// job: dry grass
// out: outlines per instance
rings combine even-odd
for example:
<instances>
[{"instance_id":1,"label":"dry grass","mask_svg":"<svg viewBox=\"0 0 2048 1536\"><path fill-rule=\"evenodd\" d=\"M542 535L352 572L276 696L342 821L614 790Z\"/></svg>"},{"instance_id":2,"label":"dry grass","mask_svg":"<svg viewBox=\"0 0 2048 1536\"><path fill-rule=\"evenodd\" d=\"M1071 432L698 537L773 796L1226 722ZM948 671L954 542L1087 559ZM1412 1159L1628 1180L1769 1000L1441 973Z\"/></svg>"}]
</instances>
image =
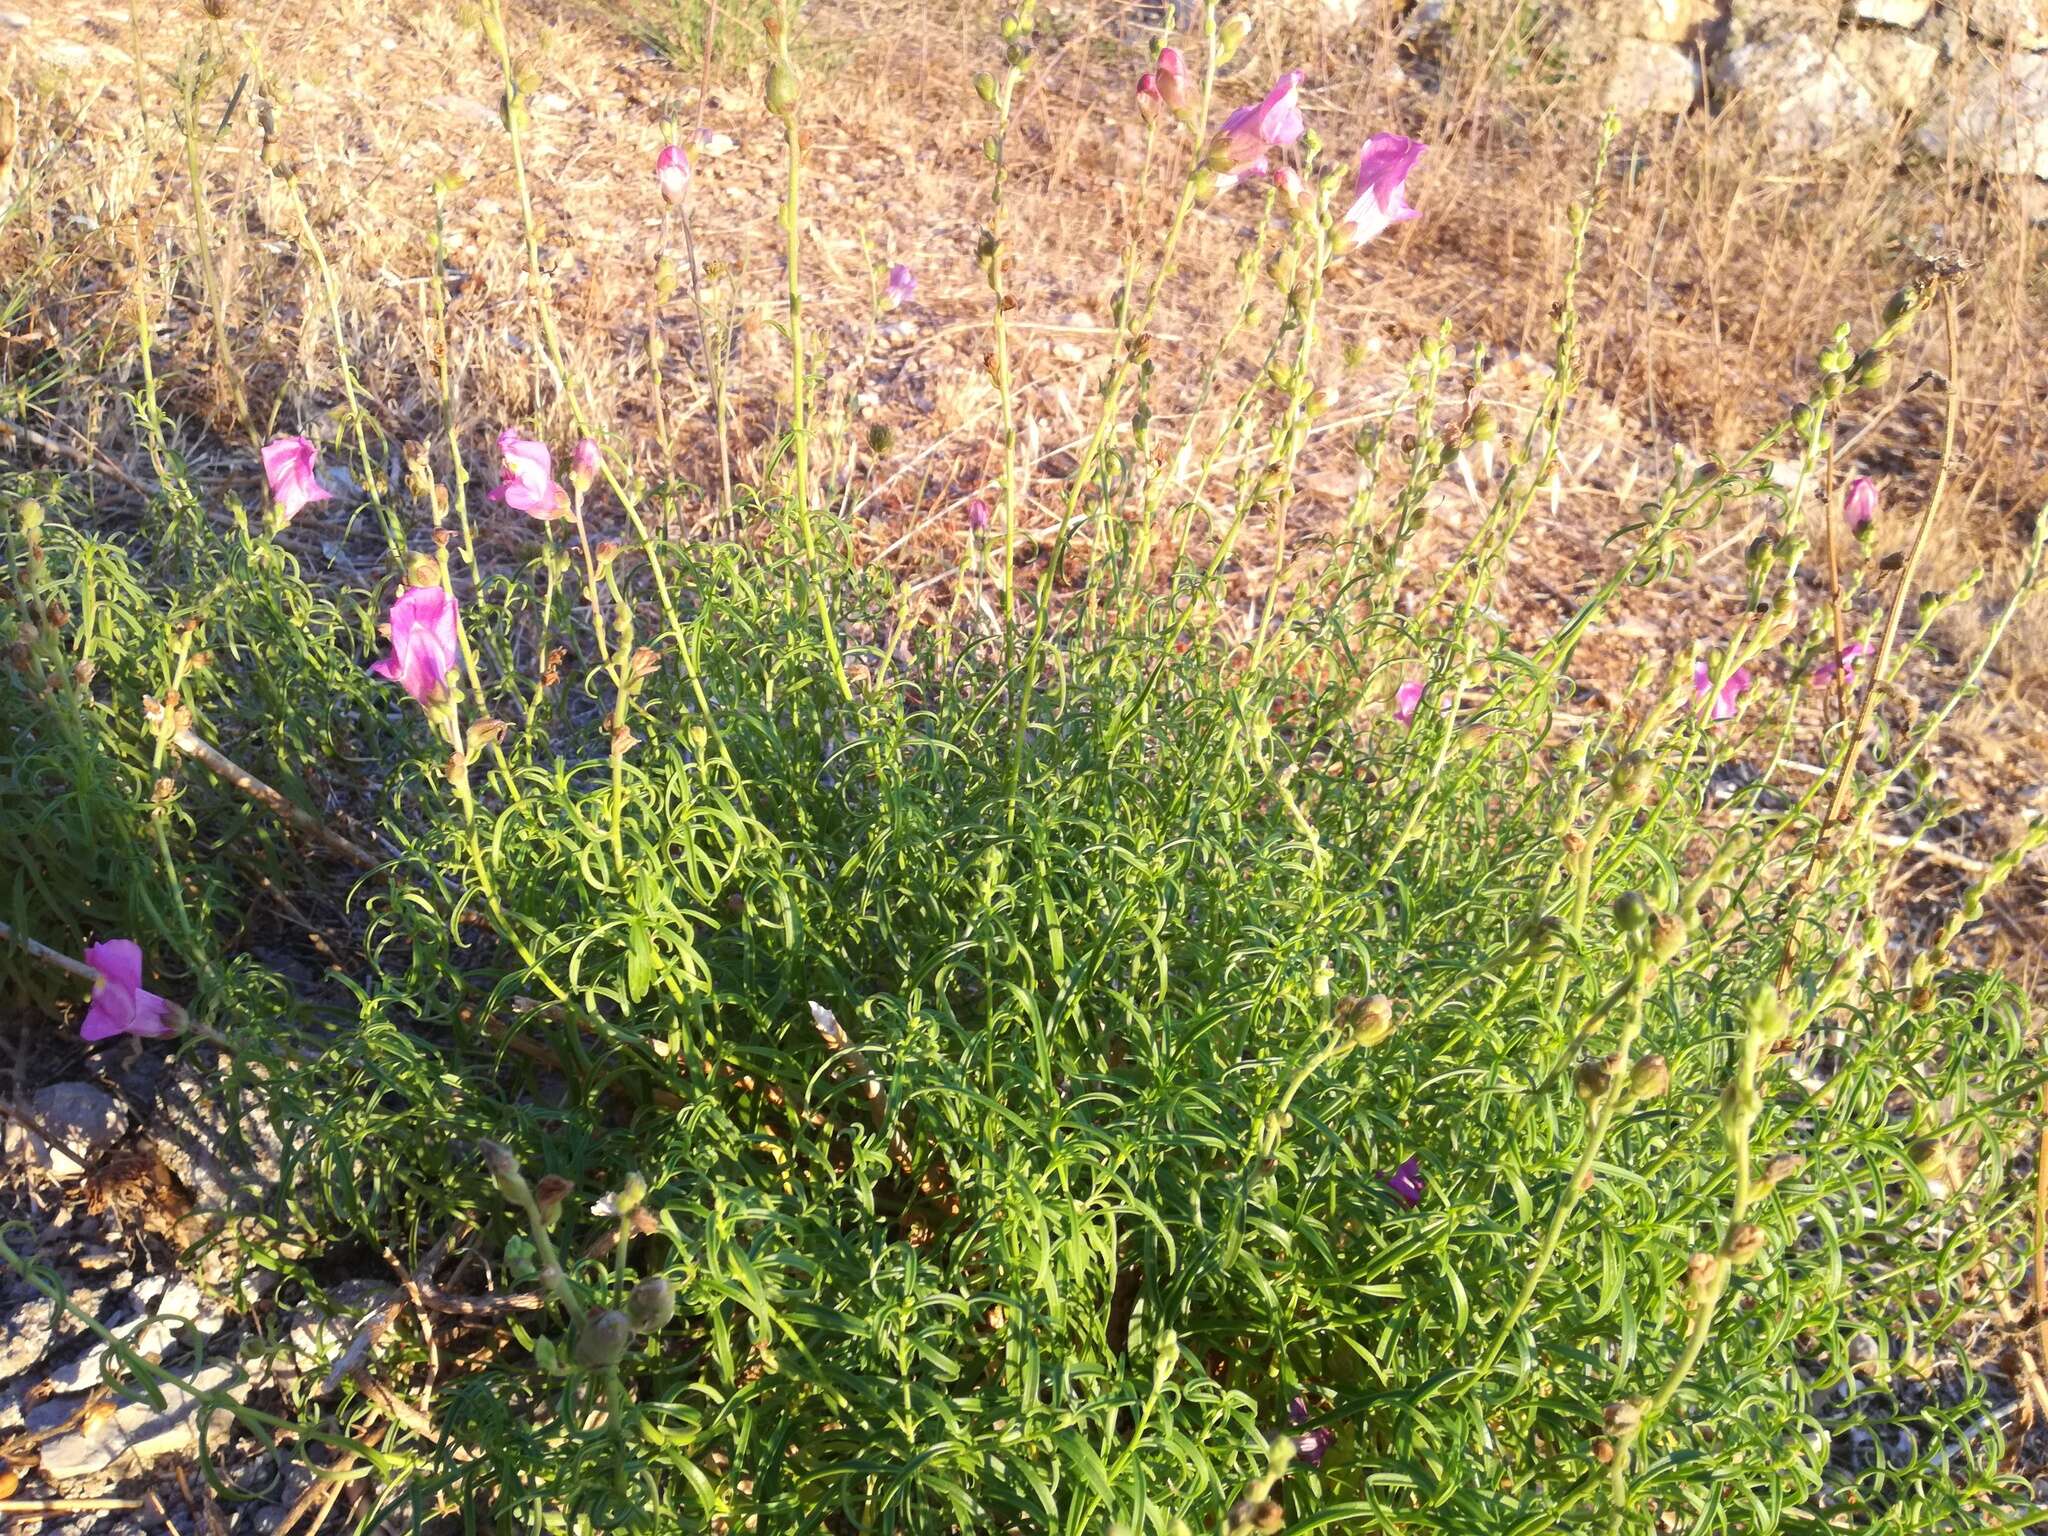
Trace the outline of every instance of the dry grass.
<instances>
[{"instance_id":1,"label":"dry grass","mask_svg":"<svg viewBox=\"0 0 2048 1536\"><path fill-rule=\"evenodd\" d=\"M508 419L566 436L570 418L532 345L526 269L491 60L463 6L355 0L330 8L137 4L125 25L104 9L45 4L27 29L0 33L0 80L20 105L10 214L0 226L0 419L139 483L149 480L130 426L145 315L156 384L190 458L246 504L259 490L250 445L276 428L331 426L343 394L319 272L286 183L266 173L257 101L275 103L276 163L296 172L322 256L332 265L348 356L396 467L407 446L445 443L433 295L437 184L446 251L455 435L477 466ZM1796 164L1773 160L1738 112L1634 128L1603 206L1583 329L1599 401L1578 439L1589 446L1517 566L1529 611L1555 612L1660 467L1645 443L1701 457L1728 450L1779 413L1839 319L1866 329L1915 253L1954 247L1978 265L1963 323L1963 463L1930 576L1945 587L1982 563L1994 599L2017 551L2014 532L2048 493L2040 239L2008 192L1865 141ZM779 238L772 222L783 151L760 100L759 38L745 6L719 15L711 90L699 88L696 8L556 3L524 7L517 50L535 77L531 175L544 224L542 263L597 409L644 472L709 487L715 464L688 285L662 300L657 263L685 255L648 179L657 146L701 126L733 147L701 159L694 226L714 328L728 329L740 478L758 473L780 427ZM820 13L807 40L810 316L828 337L827 400L851 507L876 553L944 578L961 557L958 507L991 475L996 400L983 368L986 295L972 253L986 210L979 112L967 80L987 53L987 18L970 8L860 2ZM1309 483L1343 493L1348 432L1441 320L1488 344L1504 413L1534 396L1564 244L1563 209L1585 182L1602 81L1558 68L1554 37L1526 30L1520 5L1464 5L1456 34L1418 52L1392 4L1339 34L1271 5L1226 92L1245 96L1285 63L1306 67L1318 124L1336 141L1395 126L1433 144L1413 194L1428 216L1356 257L1324 306L1350 364L1330 364L1343 404L1323 425ZM1013 220L1022 412L1045 487L1086 413L1124 228L1166 216L1173 169L1146 149L1129 93L1145 37L1136 10L1100 5L1060 13L1019 113L1022 153ZM1940 761L1952 797L1978 811L1939 834L1981 855L2012 812L2048 794L2048 620L2037 614L2016 631L2000 677L1966 713ZM1841 471L1883 475L1897 527L1932 480L1936 409L1914 377L1943 361L1924 345L1900 367L1883 408L1844 421ZM1229 260L1258 214L1243 194L1204 209L1155 328L1158 345L1198 353L1234 300ZM1646 649L1688 644L1738 601L1741 532L1705 543L1694 604L1634 616ZM877 324L875 274L898 259L919 272L917 302ZM1633 657L1593 655L1588 685L1618 685ZM1947 641L1967 645L1977 609L1950 620ZM1192 400L1160 397L1152 406L1168 422ZM868 444L869 421L895 427L886 449ZM1228 356L1232 393L1254 364ZM134 499L107 470L110 505ZM678 57L645 42L665 28Z\"/></svg>"}]
</instances>

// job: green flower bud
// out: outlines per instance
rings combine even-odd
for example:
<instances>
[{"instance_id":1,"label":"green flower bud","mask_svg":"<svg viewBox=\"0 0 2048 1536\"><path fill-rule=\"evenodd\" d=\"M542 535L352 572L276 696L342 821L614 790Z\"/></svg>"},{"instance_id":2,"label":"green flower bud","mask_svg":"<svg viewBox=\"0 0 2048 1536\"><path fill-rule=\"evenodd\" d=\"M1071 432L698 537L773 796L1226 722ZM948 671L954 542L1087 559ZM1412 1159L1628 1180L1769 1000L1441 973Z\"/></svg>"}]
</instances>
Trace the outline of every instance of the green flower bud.
<instances>
[{"instance_id":1,"label":"green flower bud","mask_svg":"<svg viewBox=\"0 0 2048 1536\"><path fill-rule=\"evenodd\" d=\"M492 1140L485 1139L478 1141L478 1149L499 1193L508 1200L522 1204L529 1198L528 1188L515 1158L509 1149Z\"/></svg>"},{"instance_id":2,"label":"green flower bud","mask_svg":"<svg viewBox=\"0 0 2048 1536\"><path fill-rule=\"evenodd\" d=\"M654 1333L666 1326L674 1316L676 1305L673 1289L667 1279L661 1276L653 1276L639 1282L629 1293L626 1306L626 1314L633 1331L639 1333Z\"/></svg>"},{"instance_id":3,"label":"green flower bud","mask_svg":"<svg viewBox=\"0 0 2048 1536\"><path fill-rule=\"evenodd\" d=\"M996 100L997 86L993 75L987 71L980 71L974 77L974 89L984 104L993 106Z\"/></svg>"},{"instance_id":4,"label":"green flower bud","mask_svg":"<svg viewBox=\"0 0 2048 1536\"><path fill-rule=\"evenodd\" d=\"M1353 1047L1370 1048L1384 1041L1391 1033L1393 1025L1393 1004L1385 995L1375 995L1368 998L1349 997L1339 1006L1339 1023L1348 1033Z\"/></svg>"},{"instance_id":5,"label":"green flower bud","mask_svg":"<svg viewBox=\"0 0 2048 1536\"><path fill-rule=\"evenodd\" d=\"M1651 909L1641 892L1627 891L1616 898L1613 909L1616 925L1624 933L1635 933L1646 927L1652 920Z\"/></svg>"},{"instance_id":6,"label":"green flower bud","mask_svg":"<svg viewBox=\"0 0 2048 1536\"><path fill-rule=\"evenodd\" d=\"M779 60L770 67L766 84L765 101L772 114L786 118L793 112L800 98L800 90L798 78L790 66Z\"/></svg>"},{"instance_id":7,"label":"green flower bud","mask_svg":"<svg viewBox=\"0 0 2048 1536\"><path fill-rule=\"evenodd\" d=\"M1251 18L1240 11L1229 17L1218 30L1216 46L1216 62L1219 67L1228 64L1248 37L1252 28Z\"/></svg>"},{"instance_id":8,"label":"green flower bud","mask_svg":"<svg viewBox=\"0 0 2048 1536\"><path fill-rule=\"evenodd\" d=\"M587 1370L605 1369L616 1365L623 1356L629 1344L632 1331L631 1323L625 1312L608 1309L586 1323L578 1335L573 1348L572 1357L576 1365Z\"/></svg>"}]
</instances>

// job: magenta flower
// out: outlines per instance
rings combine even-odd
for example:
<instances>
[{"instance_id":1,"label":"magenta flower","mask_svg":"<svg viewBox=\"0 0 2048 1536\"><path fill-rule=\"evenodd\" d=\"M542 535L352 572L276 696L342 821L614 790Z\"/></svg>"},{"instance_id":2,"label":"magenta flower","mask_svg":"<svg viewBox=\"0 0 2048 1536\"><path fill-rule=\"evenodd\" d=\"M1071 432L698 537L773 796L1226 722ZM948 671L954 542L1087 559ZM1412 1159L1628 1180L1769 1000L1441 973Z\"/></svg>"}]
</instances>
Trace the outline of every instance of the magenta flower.
<instances>
[{"instance_id":1,"label":"magenta flower","mask_svg":"<svg viewBox=\"0 0 2048 1536\"><path fill-rule=\"evenodd\" d=\"M1157 62L1156 77L1156 93L1170 110L1179 114L1187 105L1189 100L1187 79L1181 54L1178 49L1170 46L1162 49Z\"/></svg>"},{"instance_id":2,"label":"magenta flower","mask_svg":"<svg viewBox=\"0 0 2048 1536\"><path fill-rule=\"evenodd\" d=\"M1346 247L1364 246L1392 225L1419 217L1418 211L1409 207L1405 198L1405 181L1428 146L1399 134L1374 134L1363 147L1358 162L1355 200L1339 222Z\"/></svg>"},{"instance_id":3,"label":"magenta flower","mask_svg":"<svg viewBox=\"0 0 2048 1536\"><path fill-rule=\"evenodd\" d=\"M96 1042L123 1034L158 1038L172 1033L174 1008L166 999L142 989L142 956L139 946L131 940L114 939L86 948L83 959L99 975L80 1033L83 1041Z\"/></svg>"},{"instance_id":4,"label":"magenta flower","mask_svg":"<svg viewBox=\"0 0 2048 1536\"><path fill-rule=\"evenodd\" d=\"M671 205L680 205L686 197L693 175L693 169L685 151L680 145L670 144L662 149L656 161L655 173L661 195Z\"/></svg>"},{"instance_id":5,"label":"magenta flower","mask_svg":"<svg viewBox=\"0 0 2048 1536\"><path fill-rule=\"evenodd\" d=\"M1159 113L1163 99L1155 73L1148 72L1141 76L1136 89L1138 108L1141 116L1148 122L1154 121Z\"/></svg>"},{"instance_id":6,"label":"magenta flower","mask_svg":"<svg viewBox=\"0 0 2048 1536\"><path fill-rule=\"evenodd\" d=\"M1412 1208L1420 1204L1424 1191L1424 1182L1419 1171L1419 1159L1409 1156L1393 1173L1382 1175L1382 1179L1392 1194L1404 1204Z\"/></svg>"},{"instance_id":7,"label":"magenta flower","mask_svg":"<svg viewBox=\"0 0 2048 1536\"><path fill-rule=\"evenodd\" d=\"M1223 123L1216 150L1216 169L1235 178L1264 174L1268 168L1267 154L1271 149L1290 147L1300 139L1305 127L1298 105L1298 89L1303 76L1299 70L1284 74L1261 103L1236 109Z\"/></svg>"},{"instance_id":8,"label":"magenta flower","mask_svg":"<svg viewBox=\"0 0 2048 1536\"><path fill-rule=\"evenodd\" d=\"M577 443L573 451L571 466L571 480L579 489L586 490L596 481L601 468L601 455L599 447L593 439L584 436Z\"/></svg>"},{"instance_id":9,"label":"magenta flower","mask_svg":"<svg viewBox=\"0 0 2048 1536\"><path fill-rule=\"evenodd\" d=\"M1738 668L1723 683L1716 694L1712 712L1713 720L1720 721L1732 718L1737 714L1739 698L1752 686L1752 676L1747 668ZM1698 661L1695 668L1694 689L1696 701L1703 699L1714 690L1712 670L1706 661Z\"/></svg>"},{"instance_id":10,"label":"magenta flower","mask_svg":"<svg viewBox=\"0 0 2048 1536\"><path fill-rule=\"evenodd\" d=\"M462 663L456 599L439 586L410 586L403 589L391 606L390 622L392 654L371 665L373 674L398 683L420 704L431 709L448 699L449 680Z\"/></svg>"},{"instance_id":11,"label":"magenta flower","mask_svg":"<svg viewBox=\"0 0 2048 1536\"><path fill-rule=\"evenodd\" d=\"M271 499L282 522L288 525L303 507L311 503L333 499L317 480L317 446L305 436L287 435L274 438L262 448L261 455Z\"/></svg>"},{"instance_id":12,"label":"magenta flower","mask_svg":"<svg viewBox=\"0 0 2048 1536\"><path fill-rule=\"evenodd\" d=\"M897 263L890 268L883 290L883 308L893 310L911 298L917 286L915 274L905 264Z\"/></svg>"},{"instance_id":13,"label":"magenta flower","mask_svg":"<svg viewBox=\"0 0 2048 1536\"><path fill-rule=\"evenodd\" d=\"M515 428L506 428L497 440L501 456L503 478L490 497L539 520L549 520L563 516L567 512L568 498L563 488L552 480L552 458L549 449L541 442L521 437Z\"/></svg>"},{"instance_id":14,"label":"magenta flower","mask_svg":"<svg viewBox=\"0 0 2048 1536\"><path fill-rule=\"evenodd\" d=\"M1860 639L1843 647L1837 658L1830 658L1814 668L1811 679L1816 683L1824 686L1833 683L1839 671L1845 682L1853 682L1857 662L1873 653L1873 647Z\"/></svg>"},{"instance_id":15,"label":"magenta flower","mask_svg":"<svg viewBox=\"0 0 2048 1536\"><path fill-rule=\"evenodd\" d=\"M991 510L988 503L982 498L976 497L970 500L967 506L967 520L970 531L977 534L987 531L991 521Z\"/></svg>"},{"instance_id":16,"label":"magenta flower","mask_svg":"<svg viewBox=\"0 0 2048 1536\"><path fill-rule=\"evenodd\" d=\"M1856 477L1847 485L1843 505L1843 515L1852 534L1860 536L1877 515L1879 508L1879 493L1873 481L1867 477Z\"/></svg>"},{"instance_id":17,"label":"magenta flower","mask_svg":"<svg viewBox=\"0 0 2048 1536\"><path fill-rule=\"evenodd\" d=\"M1329 1426L1321 1426L1294 1436L1295 1457L1312 1468L1320 1468L1329 1447L1334 1441L1334 1432ZM1305 1398L1297 1396L1289 1403L1288 1414L1289 1424L1297 1428L1306 1425L1309 1415Z\"/></svg>"},{"instance_id":18,"label":"magenta flower","mask_svg":"<svg viewBox=\"0 0 2048 1536\"><path fill-rule=\"evenodd\" d=\"M1425 684L1417 679L1402 683L1395 695L1395 716L1403 725L1411 724L1425 691Z\"/></svg>"}]
</instances>

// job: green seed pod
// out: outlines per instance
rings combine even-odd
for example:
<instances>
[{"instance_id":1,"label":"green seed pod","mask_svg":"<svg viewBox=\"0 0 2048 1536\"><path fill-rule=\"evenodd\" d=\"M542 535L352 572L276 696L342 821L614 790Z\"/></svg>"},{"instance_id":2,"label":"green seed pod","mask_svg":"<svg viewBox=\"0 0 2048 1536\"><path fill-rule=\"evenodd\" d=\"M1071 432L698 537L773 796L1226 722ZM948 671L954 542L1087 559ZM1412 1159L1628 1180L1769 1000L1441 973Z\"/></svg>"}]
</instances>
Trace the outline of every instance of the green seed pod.
<instances>
[{"instance_id":1,"label":"green seed pod","mask_svg":"<svg viewBox=\"0 0 2048 1536\"><path fill-rule=\"evenodd\" d=\"M974 76L974 89L984 104L993 106L996 100L997 86L993 75L987 71L981 71Z\"/></svg>"},{"instance_id":2,"label":"green seed pod","mask_svg":"<svg viewBox=\"0 0 2048 1536\"><path fill-rule=\"evenodd\" d=\"M1652 1055L1639 1060L1630 1068L1629 1085L1632 1095L1639 1099L1653 1099L1661 1097L1668 1091L1670 1080L1669 1065L1663 1055Z\"/></svg>"},{"instance_id":3,"label":"green seed pod","mask_svg":"<svg viewBox=\"0 0 2048 1536\"><path fill-rule=\"evenodd\" d=\"M608 1309L589 1321L579 1333L573 1348L572 1357L576 1365L587 1370L605 1369L616 1365L623 1356L630 1341L632 1326L626 1312Z\"/></svg>"},{"instance_id":4,"label":"green seed pod","mask_svg":"<svg viewBox=\"0 0 2048 1536\"><path fill-rule=\"evenodd\" d=\"M1610 778L1611 787L1625 804L1637 804L1647 795L1653 770L1652 760L1647 753L1638 750L1625 754L1616 764Z\"/></svg>"},{"instance_id":5,"label":"green seed pod","mask_svg":"<svg viewBox=\"0 0 2048 1536\"><path fill-rule=\"evenodd\" d=\"M1881 387L1891 376L1893 365L1889 354L1871 348L1860 354L1851 377L1851 386L1859 390Z\"/></svg>"},{"instance_id":6,"label":"green seed pod","mask_svg":"<svg viewBox=\"0 0 2048 1536\"><path fill-rule=\"evenodd\" d=\"M1612 1078L1605 1059L1588 1058L1579 1065L1574 1074L1574 1090L1584 1102L1591 1104L1605 1098L1612 1086Z\"/></svg>"},{"instance_id":7,"label":"green seed pod","mask_svg":"<svg viewBox=\"0 0 2048 1536\"><path fill-rule=\"evenodd\" d=\"M1883 314L1883 321L1888 328L1896 326L1911 316L1920 307L1920 296L1916 287L1909 284L1896 292L1888 302Z\"/></svg>"},{"instance_id":8,"label":"green seed pod","mask_svg":"<svg viewBox=\"0 0 2048 1536\"><path fill-rule=\"evenodd\" d=\"M654 1333L665 1327L674 1316L676 1305L673 1289L667 1279L661 1276L653 1276L639 1282L629 1293L625 1311L633 1331L639 1333Z\"/></svg>"},{"instance_id":9,"label":"green seed pod","mask_svg":"<svg viewBox=\"0 0 2048 1536\"><path fill-rule=\"evenodd\" d=\"M790 66L779 60L770 67L766 83L765 100L770 112L778 116L787 117L793 112L800 98L800 88L798 78Z\"/></svg>"},{"instance_id":10,"label":"green seed pod","mask_svg":"<svg viewBox=\"0 0 2048 1536\"><path fill-rule=\"evenodd\" d=\"M879 455L890 453L895 443L895 434L893 429L885 423L878 422L870 424L867 433L867 440L870 450Z\"/></svg>"},{"instance_id":11,"label":"green seed pod","mask_svg":"<svg viewBox=\"0 0 2048 1536\"><path fill-rule=\"evenodd\" d=\"M1652 920L1652 912L1644 896L1638 891L1626 891L1616 898L1613 908L1614 918L1617 928L1623 932L1632 934L1645 928Z\"/></svg>"},{"instance_id":12,"label":"green seed pod","mask_svg":"<svg viewBox=\"0 0 2048 1536\"><path fill-rule=\"evenodd\" d=\"M1368 998L1349 998L1339 1007L1339 1025L1346 1030L1353 1046L1359 1048L1370 1048L1381 1043L1391 1034L1393 1025L1393 1004L1385 995L1375 995Z\"/></svg>"},{"instance_id":13,"label":"green seed pod","mask_svg":"<svg viewBox=\"0 0 2048 1536\"><path fill-rule=\"evenodd\" d=\"M41 529L45 521L45 512L38 500L28 499L19 503L16 509L16 520L23 532L31 534Z\"/></svg>"}]
</instances>

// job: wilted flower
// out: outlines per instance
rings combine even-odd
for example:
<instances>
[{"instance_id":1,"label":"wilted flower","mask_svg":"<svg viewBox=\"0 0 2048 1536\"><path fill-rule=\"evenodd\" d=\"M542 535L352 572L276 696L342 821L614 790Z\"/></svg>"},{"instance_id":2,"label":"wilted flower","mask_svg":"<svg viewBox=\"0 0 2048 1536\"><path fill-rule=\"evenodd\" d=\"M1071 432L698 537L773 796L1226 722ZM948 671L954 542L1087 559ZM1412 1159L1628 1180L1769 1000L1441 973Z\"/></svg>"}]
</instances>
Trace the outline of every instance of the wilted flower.
<instances>
[{"instance_id":1,"label":"wilted flower","mask_svg":"<svg viewBox=\"0 0 2048 1536\"><path fill-rule=\"evenodd\" d=\"M911 298L916 288L916 279L914 274L906 265L898 263L890 268L883 291L883 308L891 310L896 309Z\"/></svg>"},{"instance_id":2,"label":"wilted flower","mask_svg":"<svg viewBox=\"0 0 2048 1536\"><path fill-rule=\"evenodd\" d=\"M139 946L131 940L113 939L86 948L83 959L99 975L79 1034L84 1041L95 1042L123 1034L158 1038L173 1033L173 1006L166 999L142 989L142 956Z\"/></svg>"},{"instance_id":3,"label":"wilted flower","mask_svg":"<svg viewBox=\"0 0 2048 1536\"><path fill-rule=\"evenodd\" d=\"M967 504L967 520L970 531L977 534L987 531L991 521L991 510L987 501L980 497L973 497Z\"/></svg>"},{"instance_id":4,"label":"wilted flower","mask_svg":"<svg viewBox=\"0 0 2048 1536\"><path fill-rule=\"evenodd\" d=\"M1395 696L1395 717L1404 724L1411 724L1425 690L1425 684L1418 680L1410 680L1399 687Z\"/></svg>"},{"instance_id":5,"label":"wilted flower","mask_svg":"<svg viewBox=\"0 0 2048 1536\"><path fill-rule=\"evenodd\" d=\"M1313 1468L1319 1468L1329 1447L1334 1441L1334 1432L1329 1426L1320 1426L1292 1437L1296 1458ZM1291 1425L1298 1427L1306 1425L1309 1415L1306 1400L1299 1396L1291 1400L1288 1410L1288 1418Z\"/></svg>"},{"instance_id":6,"label":"wilted flower","mask_svg":"<svg viewBox=\"0 0 2048 1536\"><path fill-rule=\"evenodd\" d=\"M1383 1181L1394 1196L1407 1206L1414 1207L1420 1204L1424 1191L1424 1182L1420 1173L1419 1160L1410 1156L1393 1172L1382 1176Z\"/></svg>"},{"instance_id":7,"label":"wilted flower","mask_svg":"<svg viewBox=\"0 0 2048 1536\"><path fill-rule=\"evenodd\" d=\"M397 682L421 705L431 708L448 698L448 680L461 664L457 601L440 586L407 586L393 602L390 615L392 654L371 665L375 675Z\"/></svg>"},{"instance_id":8,"label":"wilted flower","mask_svg":"<svg viewBox=\"0 0 2048 1536\"><path fill-rule=\"evenodd\" d=\"M288 525L307 504L331 499L331 495L317 480L317 446L306 436L288 435L273 439L262 448L261 455L271 499L282 522Z\"/></svg>"},{"instance_id":9,"label":"wilted flower","mask_svg":"<svg viewBox=\"0 0 2048 1536\"><path fill-rule=\"evenodd\" d=\"M1178 49L1170 46L1161 49L1156 68L1156 93L1168 108L1177 114L1188 104L1188 86L1182 57Z\"/></svg>"},{"instance_id":10,"label":"wilted flower","mask_svg":"<svg viewBox=\"0 0 2048 1536\"><path fill-rule=\"evenodd\" d=\"M1705 699L1711 692L1715 697L1711 716L1716 722L1732 718L1737 714L1739 698L1752 686L1752 676L1747 668L1737 668L1715 691L1712 670L1708 663L1703 660L1696 663L1694 678L1694 691L1696 700Z\"/></svg>"},{"instance_id":11,"label":"wilted flower","mask_svg":"<svg viewBox=\"0 0 2048 1536\"><path fill-rule=\"evenodd\" d=\"M1843 647L1838 656L1824 661L1814 668L1811 678L1816 684L1824 686L1833 683L1839 671L1845 682L1853 681L1857 662L1873 653L1873 647L1866 642L1858 640Z\"/></svg>"},{"instance_id":12,"label":"wilted flower","mask_svg":"<svg viewBox=\"0 0 2048 1536\"><path fill-rule=\"evenodd\" d=\"M601 455L599 447L593 439L585 437L578 441L573 451L570 475L572 483L580 490L587 491L597 478L601 467Z\"/></svg>"},{"instance_id":13,"label":"wilted flower","mask_svg":"<svg viewBox=\"0 0 2048 1536\"><path fill-rule=\"evenodd\" d=\"M1860 536L1871 523L1879 511L1879 493L1873 481L1867 477L1857 477L1849 482L1844 495L1843 514L1851 533Z\"/></svg>"},{"instance_id":14,"label":"wilted flower","mask_svg":"<svg viewBox=\"0 0 2048 1536\"><path fill-rule=\"evenodd\" d=\"M552 479L552 455L544 443L521 436L515 428L506 428L497 440L501 457L503 478L491 493L492 498L539 520L550 520L565 515L568 504L567 492Z\"/></svg>"},{"instance_id":15,"label":"wilted flower","mask_svg":"<svg viewBox=\"0 0 2048 1536\"><path fill-rule=\"evenodd\" d=\"M670 205L679 205L686 196L694 172L686 152L680 145L670 144L661 150L656 163L656 177L662 196Z\"/></svg>"},{"instance_id":16,"label":"wilted flower","mask_svg":"<svg viewBox=\"0 0 2048 1536\"><path fill-rule=\"evenodd\" d=\"M1360 151L1355 189L1356 199L1340 220L1339 237L1345 248L1365 245L1394 224L1420 217L1418 211L1408 206L1405 197L1405 181L1427 147L1418 141L1399 134L1374 134Z\"/></svg>"},{"instance_id":17,"label":"wilted flower","mask_svg":"<svg viewBox=\"0 0 2048 1536\"><path fill-rule=\"evenodd\" d=\"M1271 170L1270 175L1278 194L1278 199L1283 206L1291 210L1298 209L1304 189L1304 182L1299 173L1291 166L1283 164Z\"/></svg>"},{"instance_id":18,"label":"wilted flower","mask_svg":"<svg viewBox=\"0 0 2048 1536\"><path fill-rule=\"evenodd\" d=\"M1269 168L1267 156L1270 149L1290 147L1301 138L1305 127L1298 105L1298 89L1303 76L1298 70L1283 75L1260 104L1238 108L1225 119L1214 149L1212 164L1219 173L1219 187L1227 187L1243 177L1265 174Z\"/></svg>"}]
</instances>

